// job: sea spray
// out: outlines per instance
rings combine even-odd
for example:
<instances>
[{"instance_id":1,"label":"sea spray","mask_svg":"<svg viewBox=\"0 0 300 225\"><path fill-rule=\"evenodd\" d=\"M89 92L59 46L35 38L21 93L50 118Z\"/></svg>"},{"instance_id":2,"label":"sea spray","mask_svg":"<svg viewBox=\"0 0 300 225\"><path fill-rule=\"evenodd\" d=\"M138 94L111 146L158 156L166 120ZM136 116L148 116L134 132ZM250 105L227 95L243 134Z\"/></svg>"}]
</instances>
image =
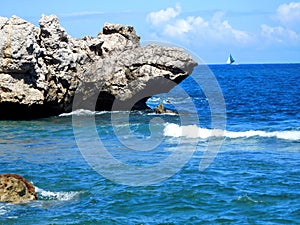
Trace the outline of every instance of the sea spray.
<instances>
[{"instance_id":1,"label":"sea spray","mask_svg":"<svg viewBox=\"0 0 300 225\"><path fill-rule=\"evenodd\" d=\"M41 189L42 188L35 187L37 194L38 192L39 200L52 200L65 201L69 201L79 196L82 192L78 191L74 191L64 192L65 191L54 192Z\"/></svg>"}]
</instances>

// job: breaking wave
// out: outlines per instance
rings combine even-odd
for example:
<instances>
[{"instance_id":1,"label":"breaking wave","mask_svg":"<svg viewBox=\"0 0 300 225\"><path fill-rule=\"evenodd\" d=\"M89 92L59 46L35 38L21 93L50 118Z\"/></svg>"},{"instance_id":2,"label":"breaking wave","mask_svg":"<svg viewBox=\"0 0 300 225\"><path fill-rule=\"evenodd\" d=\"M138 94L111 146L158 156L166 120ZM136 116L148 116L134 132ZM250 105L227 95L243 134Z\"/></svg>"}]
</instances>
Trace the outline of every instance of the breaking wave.
<instances>
[{"instance_id":1,"label":"breaking wave","mask_svg":"<svg viewBox=\"0 0 300 225\"><path fill-rule=\"evenodd\" d=\"M64 191L57 192L47 191L37 187L35 187L35 189L38 195L38 199L41 200L53 200L64 201L68 201L73 199L79 196L82 192L77 191L63 192Z\"/></svg>"},{"instance_id":2,"label":"breaking wave","mask_svg":"<svg viewBox=\"0 0 300 225\"><path fill-rule=\"evenodd\" d=\"M61 117L68 117L74 115L80 116L91 115L96 115L97 113L96 111L92 111L83 109L78 109L80 110L76 110L69 113L63 113L58 116Z\"/></svg>"},{"instance_id":3,"label":"breaking wave","mask_svg":"<svg viewBox=\"0 0 300 225\"><path fill-rule=\"evenodd\" d=\"M61 117L69 117L74 115L77 116L87 116L96 115L109 114L107 113L111 114L114 113L127 112L125 111L94 111L83 109L79 109L68 113L63 113L58 116Z\"/></svg>"},{"instance_id":4,"label":"breaking wave","mask_svg":"<svg viewBox=\"0 0 300 225\"><path fill-rule=\"evenodd\" d=\"M258 130L253 130L237 132L224 130L212 129L201 128L195 125L181 126L176 124L170 123L165 125L164 132L164 136L177 137L200 138L205 139L211 137L224 137L233 139L240 138L262 137L267 138L275 138L296 141L300 140L300 131L274 131L270 132Z\"/></svg>"}]
</instances>

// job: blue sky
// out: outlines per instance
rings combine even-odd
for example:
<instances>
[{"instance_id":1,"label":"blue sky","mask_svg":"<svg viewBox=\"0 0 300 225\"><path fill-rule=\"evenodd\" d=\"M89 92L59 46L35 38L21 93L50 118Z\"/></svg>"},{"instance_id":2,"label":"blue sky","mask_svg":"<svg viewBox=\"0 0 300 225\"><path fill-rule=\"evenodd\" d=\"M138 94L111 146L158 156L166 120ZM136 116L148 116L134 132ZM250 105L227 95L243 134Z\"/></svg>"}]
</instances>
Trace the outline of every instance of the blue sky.
<instances>
[{"instance_id":1,"label":"blue sky","mask_svg":"<svg viewBox=\"0 0 300 225\"><path fill-rule=\"evenodd\" d=\"M300 62L300 1L272 0L253 0L249 1L233 0L222 1L218 0L203 1L197 0L164 0L153 0L149 1L135 0L118 1L114 0L107 1L95 0L30 0L22 1L16 0L12 1L2 1L0 11L0 16L10 17L15 14L36 25L42 14L56 14L59 18L61 24L72 37L96 36L105 22L133 25L143 41L153 40L170 42L183 47L195 53L206 63L224 63L229 53L233 55L238 63L263 63Z\"/></svg>"}]
</instances>

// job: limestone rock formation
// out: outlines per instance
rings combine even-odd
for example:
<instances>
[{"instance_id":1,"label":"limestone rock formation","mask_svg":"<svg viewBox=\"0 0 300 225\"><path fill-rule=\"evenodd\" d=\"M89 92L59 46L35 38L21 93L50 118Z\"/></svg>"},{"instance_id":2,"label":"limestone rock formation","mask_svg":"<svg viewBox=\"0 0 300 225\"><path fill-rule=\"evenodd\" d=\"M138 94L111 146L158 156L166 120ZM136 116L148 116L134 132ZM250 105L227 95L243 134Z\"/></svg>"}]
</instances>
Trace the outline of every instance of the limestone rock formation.
<instances>
[{"instance_id":1,"label":"limestone rock formation","mask_svg":"<svg viewBox=\"0 0 300 225\"><path fill-rule=\"evenodd\" d=\"M1 174L0 177L0 202L21 203L27 202L33 200L37 200L37 194L35 193L35 189L33 185L24 178L19 175L15 174Z\"/></svg>"},{"instance_id":2,"label":"limestone rock formation","mask_svg":"<svg viewBox=\"0 0 300 225\"><path fill-rule=\"evenodd\" d=\"M60 25L58 19L55 15L47 16L43 15L39 22L39 28L16 16L9 18L0 17L0 119L26 119L53 116L82 107L93 110L114 110L147 109L146 100L153 95L167 92L189 75L197 64L190 56L181 49L154 45L149 45L145 47L140 47L140 37L136 33L133 27L106 23L97 37L86 37L79 39L72 38ZM75 94L77 101L73 105Z\"/></svg>"}]
</instances>

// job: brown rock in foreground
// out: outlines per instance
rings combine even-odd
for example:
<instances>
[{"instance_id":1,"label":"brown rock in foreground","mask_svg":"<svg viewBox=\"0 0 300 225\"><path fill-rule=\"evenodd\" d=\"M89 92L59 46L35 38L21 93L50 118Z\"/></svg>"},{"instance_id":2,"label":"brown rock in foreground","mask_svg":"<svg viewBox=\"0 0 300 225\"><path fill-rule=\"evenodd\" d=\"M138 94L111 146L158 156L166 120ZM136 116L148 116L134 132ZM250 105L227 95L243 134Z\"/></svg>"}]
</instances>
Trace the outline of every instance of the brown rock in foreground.
<instances>
[{"instance_id":1,"label":"brown rock in foreground","mask_svg":"<svg viewBox=\"0 0 300 225\"><path fill-rule=\"evenodd\" d=\"M35 193L35 189L33 185L31 183L21 176L16 174L1 174L0 177L0 202L20 203L27 202L33 200L37 200L37 194Z\"/></svg>"}]
</instances>

